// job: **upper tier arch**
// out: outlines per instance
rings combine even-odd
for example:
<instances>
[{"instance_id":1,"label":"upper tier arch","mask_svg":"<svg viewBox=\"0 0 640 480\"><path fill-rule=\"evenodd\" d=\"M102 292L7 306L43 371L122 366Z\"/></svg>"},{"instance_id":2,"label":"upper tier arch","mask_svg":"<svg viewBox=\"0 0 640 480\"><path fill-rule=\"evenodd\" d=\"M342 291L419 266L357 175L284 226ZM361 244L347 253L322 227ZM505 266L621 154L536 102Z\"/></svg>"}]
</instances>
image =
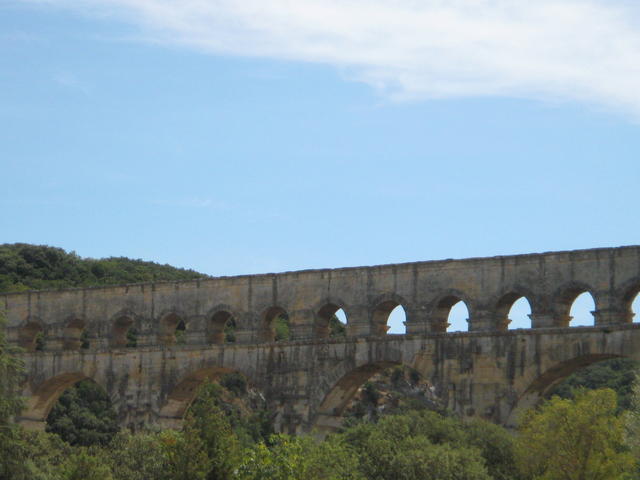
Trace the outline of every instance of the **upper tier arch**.
<instances>
[{"instance_id":1,"label":"upper tier arch","mask_svg":"<svg viewBox=\"0 0 640 480\"><path fill-rule=\"evenodd\" d=\"M346 312L348 320L347 337L381 336L385 328L384 321L391 307L402 304L406 314L407 334L445 334L447 313L456 301L464 301L469 311L470 332L504 330L506 308L517 293L526 297L531 307L532 328L559 328L567 325L571 301L582 291L589 291L596 301L595 324L602 325L631 322L630 298L640 290L640 246L625 247L457 260L448 260L387 265L225 277L179 282L149 283L66 290L0 294L8 322L9 338L15 343L35 351L36 339L44 339L37 344L40 350L61 350L78 345L78 336L84 330L90 338L88 350L123 347L130 343L126 334L135 328L137 347L162 345L169 349L178 348L175 338L178 327L186 345L221 343L221 330L233 316L235 343L271 343L275 338L272 329L274 317L286 314L291 328L291 342L326 336L323 324L329 312L338 306ZM70 319L82 319L83 327L66 328Z\"/></svg>"}]
</instances>

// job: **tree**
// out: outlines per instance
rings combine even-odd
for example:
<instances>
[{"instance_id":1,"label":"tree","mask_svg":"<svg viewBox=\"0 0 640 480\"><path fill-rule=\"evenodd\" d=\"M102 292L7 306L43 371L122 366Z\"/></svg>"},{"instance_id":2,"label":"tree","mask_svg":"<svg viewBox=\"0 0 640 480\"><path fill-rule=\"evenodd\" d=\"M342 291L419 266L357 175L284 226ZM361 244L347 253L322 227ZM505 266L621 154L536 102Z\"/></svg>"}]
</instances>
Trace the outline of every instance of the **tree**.
<instances>
[{"instance_id":1,"label":"tree","mask_svg":"<svg viewBox=\"0 0 640 480\"><path fill-rule=\"evenodd\" d=\"M246 451L242 461L237 470L236 478L240 480L295 480L302 479L325 480L365 480L358 468L358 460L354 452L341 437L331 437L322 442L318 442L310 437L290 437L286 435L273 435L270 440L270 448L261 442Z\"/></svg>"},{"instance_id":2,"label":"tree","mask_svg":"<svg viewBox=\"0 0 640 480\"><path fill-rule=\"evenodd\" d=\"M467 437L460 420L444 417L434 412L421 411L383 417L377 424L369 423L361 423L344 432L345 441L356 449L360 463L360 469L366 479L379 480L444 480L449 479L490 480L479 449L466 444Z\"/></svg>"},{"instance_id":3,"label":"tree","mask_svg":"<svg viewBox=\"0 0 640 480\"><path fill-rule=\"evenodd\" d=\"M202 480L214 478L208 475L211 469L211 463L208 457L205 446L199 437L192 431L187 431L179 432L171 430L166 430L159 435L164 469L164 473L158 480Z\"/></svg>"},{"instance_id":4,"label":"tree","mask_svg":"<svg viewBox=\"0 0 640 480\"><path fill-rule=\"evenodd\" d=\"M20 441L19 427L12 423L13 417L21 412L24 407L23 401L19 392L19 388L24 372L24 365L15 355L17 349L9 345L6 338L4 314L0 313L0 480L7 480L15 478L26 478L26 468L23 460L26 453L26 445Z\"/></svg>"},{"instance_id":5,"label":"tree","mask_svg":"<svg viewBox=\"0 0 640 480\"><path fill-rule=\"evenodd\" d=\"M114 478L118 480L154 480L163 478L167 471L164 459L165 450L157 433L138 433L134 435L127 431L123 431L115 436L109 445L106 451Z\"/></svg>"},{"instance_id":6,"label":"tree","mask_svg":"<svg viewBox=\"0 0 640 480\"><path fill-rule=\"evenodd\" d=\"M200 388L196 399L187 414L184 427L184 436L189 439L199 439L210 462L209 474L205 477L209 480L224 480L232 477L232 473L238 462L240 453L238 439L234 433L228 420L218 404L220 392L220 387L212 383L206 382Z\"/></svg>"},{"instance_id":7,"label":"tree","mask_svg":"<svg viewBox=\"0 0 640 480\"><path fill-rule=\"evenodd\" d=\"M539 408L526 412L519 426L520 433L516 442L516 453L519 466L523 475L529 478L563 480L609 480L622 478L624 474L631 471L634 465L633 458L625 449L623 443L623 420L616 415L617 404L615 392L610 389L577 391L573 400L555 396Z\"/></svg>"},{"instance_id":8,"label":"tree","mask_svg":"<svg viewBox=\"0 0 640 480\"><path fill-rule=\"evenodd\" d=\"M96 445L107 445L119 429L116 412L112 407L108 395L99 385L90 380L83 380L66 390L60 397L47 418L47 424L46 431L58 434L66 441L73 445L87 446Z\"/></svg>"},{"instance_id":9,"label":"tree","mask_svg":"<svg viewBox=\"0 0 640 480\"><path fill-rule=\"evenodd\" d=\"M110 469L102 455L91 455L86 448L79 448L70 455L65 463L61 467L61 480L114 480Z\"/></svg>"}]
</instances>

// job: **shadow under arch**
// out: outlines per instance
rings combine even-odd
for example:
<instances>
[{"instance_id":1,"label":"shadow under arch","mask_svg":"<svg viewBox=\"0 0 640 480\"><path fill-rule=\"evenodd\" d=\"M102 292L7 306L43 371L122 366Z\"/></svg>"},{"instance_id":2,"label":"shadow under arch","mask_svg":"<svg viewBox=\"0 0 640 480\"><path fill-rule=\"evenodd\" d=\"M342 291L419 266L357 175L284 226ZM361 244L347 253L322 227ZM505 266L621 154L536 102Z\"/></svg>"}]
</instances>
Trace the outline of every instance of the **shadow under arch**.
<instances>
[{"instance_id":1,"label":"shadow under arch","mask_svg":"<svg viewBox=\"0 0 640 480\"><path fill-rule=\"evenodd\" d=\"M94 382L104 389L104 386L91 377L82 372L68 372L56 376L45 381L37 386L31 393L26 403L26 407L17 418L18 422L28 428L37 429L43 429L48 415L55 404L64 391L83 380L90 380Z\"/></svg>"},{"instance_id":2,"label":"shadow under arch","mask_svg":"<svg viewBox=\"0 0 640 480\"><path fill-rule=\"evenodd\" d=\"M131 346L133 346L133 343L129 337L133 334L137 335L136 316L132 312L126 311L122 311L112 317L111 324L112 324L110 342L111 347L120 348Z\"/></svg>"},{"instance_id":3,"label":"shadow under arch","mask_svg":"<svg viewBox=\"0 0 640 480\"><path fill-rule=\"evenodd\" d=\"M633 306L640 294L640 279L634 279L625 289L622 297L623 315L625 315L624 322L627 323L631 323L635 320L636 322L640 321L640 311L634 311Z\"/></svg>"},{"instance_id":4,"label":"shadow under arch","mask_svg":"<svg viewBox=\"0 0 640 480\"><path fill-rule=\"evenodd\" d=\"M234 331L238 328L238 315L229 305L219 304L208 312L205 329L208 343L214 344L235 343L235 336L229 335L227 329Z\"/></svg>"},{"instance_id":5,"label":"shadow under arch","mask_svg":"<svg viewBox=\"0 0 640 480\"><path fill-rule=\"evenodd\" d=\"M215 382L219 381L223 375L230 373L237 372L243 375L251 385L249 377L239 370L231 368L215 366L200 369L187 375L172 388L159 412L159 424L165 428L178 428L180 427L185 414L195 399L201 385L207 380Z\"/></svg>"},{"instance_id":6,"label":"shadow under arch","mask_svg":"<svg viewBox=\"0 0 640 480\"><path fill-rule=\"evenodd\" d=\"M39 318L33 317L29 317L19 329L18 332L18 345L22 348L29 352L35 352L38 348L38 336L44 336L45 331L43 322Z\"/></svg>"},{"instance_id":7,"label":"shadow under arch","mask_svg":"<svg viewBox=\"0 0 640 480\"><path fill-rule=\"evenodd\" d=\"M587 354L568 360L561 362L550 368L533 380L524 391L518 397L509 414L505 423L506 427L515 427L517 424L518 417L523 411L536 406L548 396L553 387L574 373L583 368L599 362L615 358L625 358L625 355L603 354Z\"/></svg>"},{"instance_id":8,"label":"shadow under arch","mask_svg":"<svg viewBox=\"0 0 640 480\"><path fill-rule=\"evenodd\" d=\"M262 313L258 340L261 342L276 342L276 337L275 325L277 317L284 317L288 319L288 313L283 307L275 305L268 308Z\"/></svg>"},{"instance_id":9,"label":"shadow under arch","mask_svg":"<svg viewBox=\"0 0 640 480\"><path fill-rule=\"evenodd\" d=\"M332 300L328 299L315 309L315 317L313 332L315 338L327 338L331 337L331 330L330 325L332 317L339 311L342 310L346 318L346 322L345 327L348 328L349 320L349 315L344 305L344 303L338 300Z\"/></svg>"},{"instance_id":10,"label":"shadow under arch","mask_svg":"<svg viewBox=\"0 0 640 480\"><path fill-rule=\"evenodd\" d=\"M82 318L76 317L72 317L67 321L64 332L63 348L66 350L79 350L84 347L83 336L86 327L86 323Z\"/></svg>"},{"instance_id":11,"label":"shadow under arch","mask_svg":"<svg viewBox=\"0 0 640 480\"><path fill-rule=\"evenodd\" d=\"M337 429L341 426L342 420L342 414L361 386L370 378L390 367L398 365L405 365L401 362L393 361L382 361L366 364L351 370L340 378L325 395L310 423L311 427L321 433L327 433Z\"/></svg>"},{"instance_id":12,"label":"shadow under arch","mask_svg":"<svg viewBox=\"0 0 640 480\"><path fill-rule=\"evenodd\" d=\"M160 315L160 324L159 343L165 345L172 345L178 342L177 333L178 330L186 331L186 316L175 310L170 310Z\"/></svg>"}]
</instances>

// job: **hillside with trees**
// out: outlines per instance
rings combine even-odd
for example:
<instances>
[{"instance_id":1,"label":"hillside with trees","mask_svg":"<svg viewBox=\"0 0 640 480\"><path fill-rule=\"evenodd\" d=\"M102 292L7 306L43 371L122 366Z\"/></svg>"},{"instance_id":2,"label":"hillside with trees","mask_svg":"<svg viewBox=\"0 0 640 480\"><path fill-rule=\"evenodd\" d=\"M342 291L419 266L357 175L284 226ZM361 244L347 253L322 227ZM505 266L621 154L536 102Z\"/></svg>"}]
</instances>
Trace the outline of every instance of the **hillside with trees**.
<instances>
[{"instance_id":1,"label":"hillside with trees","mask_svg":"<svg viewBox=\"0 0 640 480\"><path fill-rule=\"evenodd\" d=\"M38 290L96 286L157 281L169 281L190 280L207 277L206 275L193 271L141 260L134 260L123 257L112 257L101 259L82 258L73 252L69 253L60 248L20 243L0 245L0 292L16 292L34 289Z\"/></svg>"}]
</instances>

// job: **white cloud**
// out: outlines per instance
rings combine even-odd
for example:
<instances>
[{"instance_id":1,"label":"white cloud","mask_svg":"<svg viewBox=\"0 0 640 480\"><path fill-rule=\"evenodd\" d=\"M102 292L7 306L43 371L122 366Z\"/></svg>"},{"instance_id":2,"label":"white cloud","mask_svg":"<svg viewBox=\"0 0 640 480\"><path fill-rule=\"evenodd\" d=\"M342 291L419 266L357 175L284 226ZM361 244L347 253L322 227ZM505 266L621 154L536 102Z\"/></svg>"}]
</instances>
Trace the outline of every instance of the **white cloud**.
<instances>
[{"instance_id":1,"label":"white cloud","mask_svg":"<svg viewBox=\"0 0 640 480\"><path fill-rule=\"evenodd\" d=\"M144 38L154 42L182 45L218 54L247 55L335 65L356 80L365 82L398 99L416 99L473 96L506 96L579 101L640 115L640 3L635 0L215 0L30 0L53 5L64 6L102 15L114 15L138 26Z\"/></svg>"}]
</instances>

